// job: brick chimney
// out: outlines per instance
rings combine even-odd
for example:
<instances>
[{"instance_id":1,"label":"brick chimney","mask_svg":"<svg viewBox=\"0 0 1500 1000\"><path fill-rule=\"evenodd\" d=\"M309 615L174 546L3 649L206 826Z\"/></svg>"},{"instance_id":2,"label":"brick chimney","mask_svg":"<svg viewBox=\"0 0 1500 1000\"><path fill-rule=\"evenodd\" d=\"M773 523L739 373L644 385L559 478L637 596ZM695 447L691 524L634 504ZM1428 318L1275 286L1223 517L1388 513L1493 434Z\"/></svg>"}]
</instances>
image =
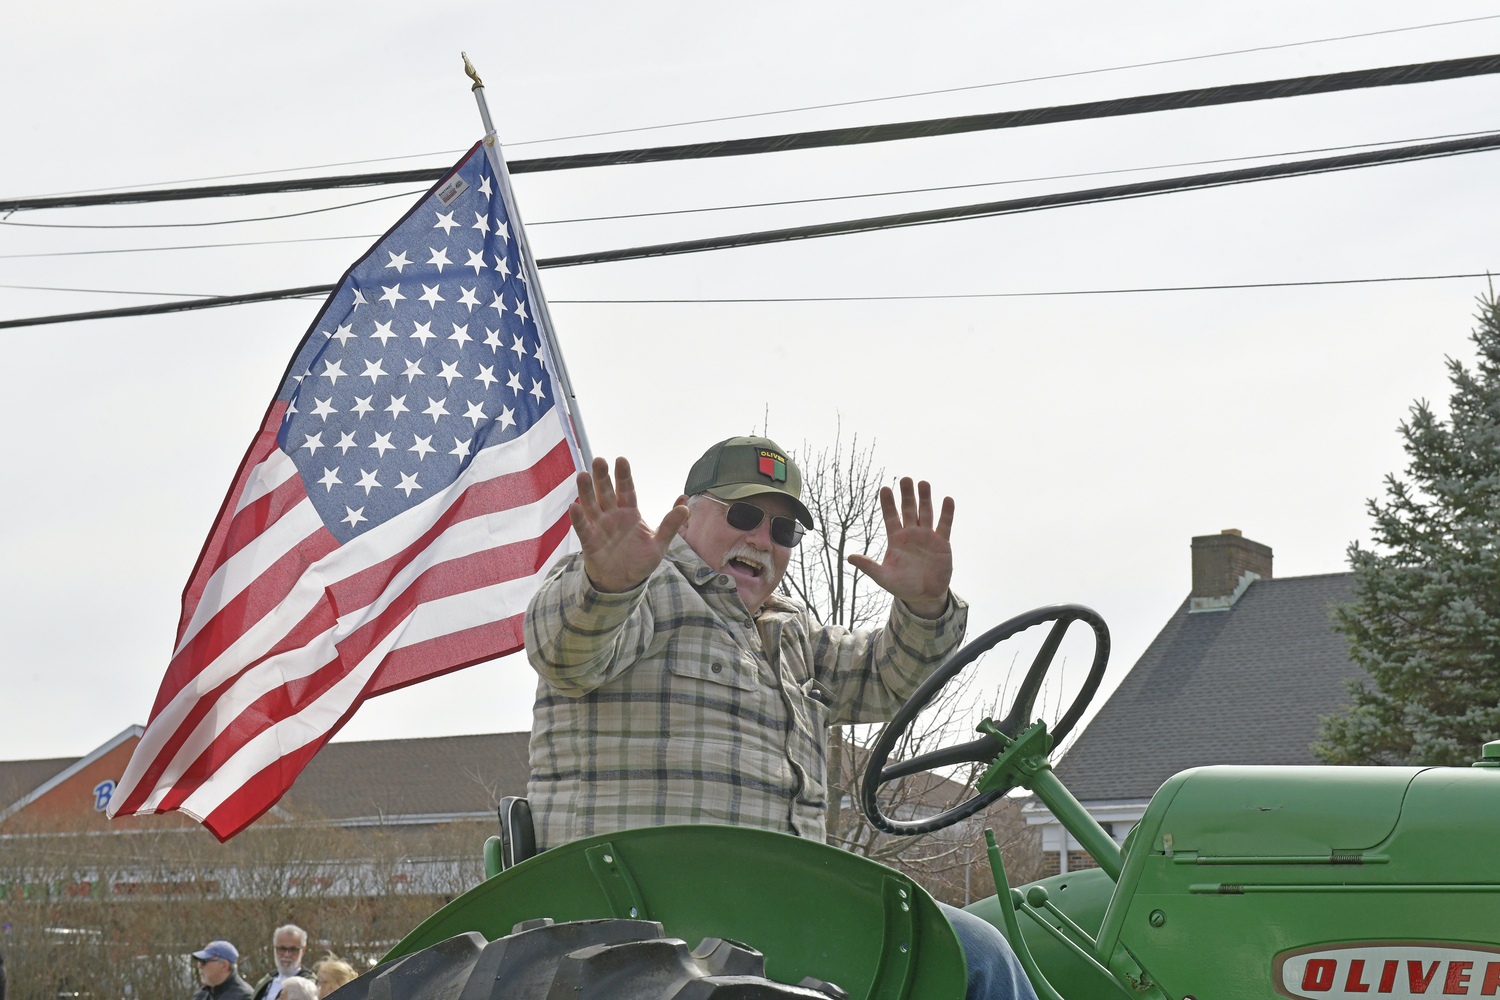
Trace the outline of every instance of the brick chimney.
<instances>
[{"instance_id":1,"label":"brick chimney","mask_svg":"<svg viewBox=\"0 0 1500 1000\"><path fill-rule=\"evenodd\" d=\"M1192 588L1189 613L1229 610L1254 580L1272 579L1272 548L1245 538L1239 529L1226 529L1216 535L1196 536L1192 538Z\"/></svg>"}]
</instances>

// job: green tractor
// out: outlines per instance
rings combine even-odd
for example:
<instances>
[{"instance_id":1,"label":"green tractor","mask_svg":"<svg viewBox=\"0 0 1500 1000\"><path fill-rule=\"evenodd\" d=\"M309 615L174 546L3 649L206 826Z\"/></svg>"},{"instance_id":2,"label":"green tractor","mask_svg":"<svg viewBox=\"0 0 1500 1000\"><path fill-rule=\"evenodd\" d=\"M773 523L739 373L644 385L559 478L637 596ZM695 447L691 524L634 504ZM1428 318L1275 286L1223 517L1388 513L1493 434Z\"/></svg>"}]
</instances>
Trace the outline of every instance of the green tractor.
<instances>
[{"instance_id":1,"label":"green tractor","mask_svg":"<svg viewBox=\"0 0 1500 1000\"><path fill-rule=\"evenodd\" d=\"M1500 860L1488 860L1487 836L1500 836L1500 742L1487 744L1473 768L1212 766L1185 770L1164 783L1122 845L1117 845L1059 781L1047 761L1055 741L1074 726L1098 687L1109 653L1108 630L1099 615L1079 605L1043 608L1003 623L963 649L922 685L882 734L865 775L861 803L872 823L893 834L925 833L964 820L1016 786L1031 789L1100 865L1010 889L991 834L990 860L998 894L968 907L1005 933L1042 1000L1120 997L1194 999L1500 996ZM790 835L735 827L675 826L622 831L580 840L528 857L528 822L512 817L508 836L486 844L486 880L421 923L372 970L346 986L339 1000L756 1000L763 998L962 1000L967 982L962 947L933 899L906 876L862 857ZM1005 720L980 722L978 740L886 766L902 731L951 679L993 645L1030 627L1052 624ZM989 762L974 798L934 818L898 821L880 812L878 787L905 775L970 762ZM1093 629L1095 654L1081 693L1055 726L1029 723L1038 691L1068 628L1076 622Z\"/></svg>"}]
</instances>

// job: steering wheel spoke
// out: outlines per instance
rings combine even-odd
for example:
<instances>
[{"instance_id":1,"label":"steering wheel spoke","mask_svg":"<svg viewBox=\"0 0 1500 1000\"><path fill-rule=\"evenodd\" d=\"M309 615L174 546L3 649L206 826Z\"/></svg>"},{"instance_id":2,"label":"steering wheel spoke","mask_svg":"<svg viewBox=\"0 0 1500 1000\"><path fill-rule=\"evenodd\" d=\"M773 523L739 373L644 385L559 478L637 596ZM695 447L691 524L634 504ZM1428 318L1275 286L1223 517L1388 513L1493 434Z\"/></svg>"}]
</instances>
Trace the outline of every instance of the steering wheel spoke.
<instances>
[{"instance_id":1,"label":"steering wheel spoke","mask_svg":"<svg viewBox=\"0 0 1500 1000\"><path fill-rule=\"evenodd\" d=\"M995 645L1034 626L1051 622L1051 627L997 730L1009 738L1018 735L1030 722L1038 694L1070 626L1075 622L1085 623L1094 633L1095 655L1085 682L1071 706L1051 730L1058 744L1076 724L1099 687L1110 652L1109 628L1095 611L1081 605L1058 605L1040 608L1003 622L960 650L920 685L878 737L863 775L860 800L862 810L875 828L896 835L918 835L948 827L978 812L1011 789L1003 788L976 795L938 815L918 820L896 820L882 813L877 796L882 785L911 775L953 765L991 760L1003 749L1000 741L989 735L959 746L938 749L886 767L889 755L918 716L953 678Z\"/></svg>"}]
</instances>

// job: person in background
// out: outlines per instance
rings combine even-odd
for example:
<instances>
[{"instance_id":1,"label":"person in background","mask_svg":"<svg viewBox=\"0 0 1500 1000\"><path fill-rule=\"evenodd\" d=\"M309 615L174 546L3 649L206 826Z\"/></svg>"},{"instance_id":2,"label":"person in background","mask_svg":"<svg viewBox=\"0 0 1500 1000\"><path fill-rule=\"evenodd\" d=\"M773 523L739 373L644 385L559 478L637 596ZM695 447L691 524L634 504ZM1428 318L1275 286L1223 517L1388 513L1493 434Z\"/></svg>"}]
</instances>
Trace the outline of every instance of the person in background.
<instances>
[{"instance_id":1,"label":"person in background","mask_svg":"<svg viewBox=\"0 0 1500 1000\"><path fill-rule=\"evenodd\" d=\"M287 924L277 928L273 933L272 945L276 971L261 978L255 985L252 1000L278 1000L283 985L286 980L296 976L311 980L314 974L300 965L306 949L307 932L295 924Z\"/></svg>"},{"instance_id":2,"label":"person in background","mask_svg":"<svg viewBox=\"0 0 1500 1000\"><path fill-rule=\"evenodd\" d=\"M283 1000L320 1000L320 990L313 980L299 976L294 976L283 980L280 996Z\"/></svg>"},{"instance_id":3,"label":"person in background","mask_svg":"<svg viewBox=\"0 0 1500 1000\"><path fill-rule=\"evenodd\" d=\"M210 941L201 951L193 953L192 957L197 965L202 987L194 995L192 1000L250 1000L252 991L248 983L237 973L238 951L231 943L223 940Z\"/></svg>"},{"instance_id":4,"label":"person in background","mask_svg":"<svg viewBox=\"0 0 1500 1000\"><path fill-rule=\"evenodd\" d=\"M319 998L326 998L329 994L343 985L358 977L358 972L347 962L337 959L331 956L314 964Z\"/></svg>"}]
</instances>

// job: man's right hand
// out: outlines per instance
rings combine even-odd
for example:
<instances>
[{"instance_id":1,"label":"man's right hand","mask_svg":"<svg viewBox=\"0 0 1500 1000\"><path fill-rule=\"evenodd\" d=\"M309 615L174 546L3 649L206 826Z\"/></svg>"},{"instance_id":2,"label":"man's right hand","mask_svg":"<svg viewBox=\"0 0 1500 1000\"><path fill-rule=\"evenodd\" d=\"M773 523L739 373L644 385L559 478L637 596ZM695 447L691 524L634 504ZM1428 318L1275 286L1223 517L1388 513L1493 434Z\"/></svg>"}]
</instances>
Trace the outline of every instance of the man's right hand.
<instances>
[{"instance_id":1,"label":"man's right hand","mask_svg":"<svg viewBox=\"0 0 1500 1000\"><path fill-rule=\"evenodd\" d=\"M581 471L577 477L579 500L568 507L570 519L581 543L587 573L596 590L616 593L631 590L645 580L660 563L668 547L689 515L686 505L674 506L654 533L640 516L628 461L623 456L616 459L615 483L611 482L607 459L594 457L591 474Z\"/></svg>"}]
</instances>

